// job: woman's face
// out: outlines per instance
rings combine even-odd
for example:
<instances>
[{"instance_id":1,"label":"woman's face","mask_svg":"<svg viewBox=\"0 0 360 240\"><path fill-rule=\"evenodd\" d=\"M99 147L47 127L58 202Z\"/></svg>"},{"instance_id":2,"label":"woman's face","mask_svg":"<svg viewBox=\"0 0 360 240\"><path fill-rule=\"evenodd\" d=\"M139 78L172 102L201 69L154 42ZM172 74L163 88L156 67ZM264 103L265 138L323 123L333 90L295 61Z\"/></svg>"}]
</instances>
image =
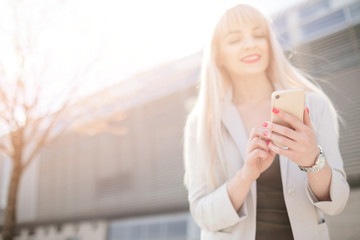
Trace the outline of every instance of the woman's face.
<instances>
[{"instance_id":1,"label":"woman's face","mask_svg":"<svg viewBox=\"0 0 360 240\"><path fill-rule=\"evenodd\" d=\"M227 34L220 39L219 48L219 65L224 67L230 77L241 77L259 74L260 73L265 73L269 63L269 44L264 32L260 27L249 24L245 24L242 28L237 31Z\"/></svg>"}]
</instances>

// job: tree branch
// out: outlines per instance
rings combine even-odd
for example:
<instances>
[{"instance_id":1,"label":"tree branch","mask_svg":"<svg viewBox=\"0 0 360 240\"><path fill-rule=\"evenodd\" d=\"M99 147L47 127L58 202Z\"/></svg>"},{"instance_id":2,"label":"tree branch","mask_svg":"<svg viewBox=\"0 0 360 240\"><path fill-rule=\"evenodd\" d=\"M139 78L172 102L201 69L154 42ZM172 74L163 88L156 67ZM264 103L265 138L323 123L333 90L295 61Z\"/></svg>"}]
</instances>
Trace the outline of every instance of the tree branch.
<instances>
[{"instance_id":1,"label":"tree branch","mask_svg":"<svg viewBox=\"0 0 360 240\"><path fill-rule=\"evenodd\" d=\"M37 144L35 148L28 159L24 162L23 167L24 171L26 169L38 153L46 142L48 141L49 133L50 135L51 131L55 125L56 121L57 122L60 115L63 112L67 109L69 102L65 102L61 109L57 111L57 112L53 114L53 119L49 125L46 129L41 139ZM62 134L62 133L63 132L59 133Z\"/></svg>"},{"instance_id":2,"label":"tree branch","mask_svg":"<svg viewBox=\"0 0 360 240\"><path fill-rule=\"evenodd\" d=\"M11 156L13 153L14 152L5 145L6 144L0 143L0 151L9 156Z\"/></svg>"},{"instance_id":3,"label":"tree branch","mask_svg":"<svg viewBox=\"0 0 360 240\"><path fill-rule=\"evenodd\" d=\"M9 103L8 105L9 100L7 95L5 91L4 91L2 86L0 86L0 90L1 104L4 104L5 108L5 111L9 111L11 109Z\"/></svg>"}]
</instances>

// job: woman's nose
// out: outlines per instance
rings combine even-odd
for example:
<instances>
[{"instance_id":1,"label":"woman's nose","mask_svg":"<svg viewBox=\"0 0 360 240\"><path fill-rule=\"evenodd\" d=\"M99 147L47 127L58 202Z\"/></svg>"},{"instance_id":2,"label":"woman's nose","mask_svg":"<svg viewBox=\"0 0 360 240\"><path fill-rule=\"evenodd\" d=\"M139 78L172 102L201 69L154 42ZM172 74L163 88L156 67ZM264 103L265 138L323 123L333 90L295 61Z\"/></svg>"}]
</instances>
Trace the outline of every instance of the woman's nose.
<instances>
[{"instance_id":1,"label":"woman's nose","mask_svg":"<svg viewBox=\"0 0 360 240\"><path fill-rule=\"evenodd\" d=\"M255 39L251 36L249 36L245 38L244 41L244 48L246 49L250 49L254 47L255 47L256 43L255 44Z\"/></svg>"}]
</instances>

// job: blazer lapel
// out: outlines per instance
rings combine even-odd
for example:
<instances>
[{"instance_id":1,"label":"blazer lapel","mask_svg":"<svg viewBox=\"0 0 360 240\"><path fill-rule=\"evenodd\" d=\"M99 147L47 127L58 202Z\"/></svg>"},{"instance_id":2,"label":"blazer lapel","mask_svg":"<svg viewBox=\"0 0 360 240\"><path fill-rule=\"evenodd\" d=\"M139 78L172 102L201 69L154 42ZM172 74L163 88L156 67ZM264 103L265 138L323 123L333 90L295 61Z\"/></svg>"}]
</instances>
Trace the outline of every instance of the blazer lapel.
<instances>
[{"instance_id":1,"label":"blazer lapel","mask_svg":"<svg viewBox=\"0 0 360 240\"><path fill-rule=\"evenodd\" d=\"M279 155L281 156L279 156L280 164L281 176L283 189L286 189L287 185L286 184L287 180L287 176L289 164L289 159L287 157Z\"/></svg>"},{"instance_id":2,"label":"blazer lapel","mask_svg":"<svg viewBox=\"0 0 360 240\"><path fill-rule=\"evenodd\" d=\"M230 101L223 100L223 112L221 117L224 125L227 129L237 146L241 154L242 159L243 161L245 160L246 152L246 147L248 139L248 137L242 121L239 113L234 104Z\"/></svg>"}]
</instances>

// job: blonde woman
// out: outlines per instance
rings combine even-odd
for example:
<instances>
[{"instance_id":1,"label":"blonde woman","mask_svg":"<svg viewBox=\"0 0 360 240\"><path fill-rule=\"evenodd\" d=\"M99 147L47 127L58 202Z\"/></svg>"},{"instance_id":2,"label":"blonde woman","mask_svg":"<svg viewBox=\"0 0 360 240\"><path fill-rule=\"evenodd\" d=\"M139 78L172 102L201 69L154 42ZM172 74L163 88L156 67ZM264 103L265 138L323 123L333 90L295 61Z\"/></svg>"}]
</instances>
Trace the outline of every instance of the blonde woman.
<instances>
[{"instance_id":1,"label":"blonde woman","mask_svg":"<svg viewBox=\"0 0 360 240\"><path fill-rule=\"evenodd\" d=\"M238 5L226 11L215 26L209 46L204 50L199 97L186 122L184 140L185 184L187 188L191 214L201 230L201 239L209 240L215 239L329 239L328 230L323 214L335 215L341 212L347 202L349 190L338 145L338 134L337 115L328 97L287 61L266 18L257 10L247 5ZM270 98L273 91L293 88L304 88L306 92L306 105L303 123L280 109L271 109ZM287 128L270 122L271 110L293 127ZM282 149L273 144L273 140L289 147ZM319 165L319 159L326 163Z\"/></svg>"}]
</instances>

